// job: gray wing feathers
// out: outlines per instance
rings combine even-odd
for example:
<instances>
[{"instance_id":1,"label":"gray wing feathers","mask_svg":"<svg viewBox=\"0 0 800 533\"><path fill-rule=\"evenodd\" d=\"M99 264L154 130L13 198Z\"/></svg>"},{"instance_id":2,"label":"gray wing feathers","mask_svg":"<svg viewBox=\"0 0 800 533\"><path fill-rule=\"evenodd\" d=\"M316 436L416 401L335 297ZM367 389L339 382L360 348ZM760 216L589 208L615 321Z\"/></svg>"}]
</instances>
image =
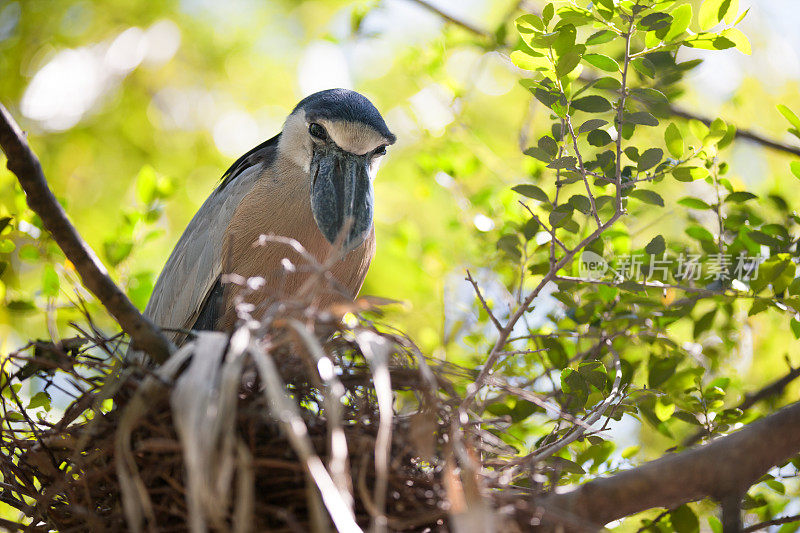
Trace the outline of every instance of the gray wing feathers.
<instances>
[{"instance_id":1,"label":"gray wing feathers","mask_svg":"<svg viewBox=\"0 0 800 533\"><path fill-rule=\"evenodd\" d=\"M189 224L168 259L156 283L150 300L144 314L163 328L181 329L191 327L198 315L202 305L222 271L223 234L236 208L245 196L253 187L263 171L261 163L243 170L224 190L217 189L204 203ZM180 334L165 332L175 340Z\"/></svg>"}]
</instances>

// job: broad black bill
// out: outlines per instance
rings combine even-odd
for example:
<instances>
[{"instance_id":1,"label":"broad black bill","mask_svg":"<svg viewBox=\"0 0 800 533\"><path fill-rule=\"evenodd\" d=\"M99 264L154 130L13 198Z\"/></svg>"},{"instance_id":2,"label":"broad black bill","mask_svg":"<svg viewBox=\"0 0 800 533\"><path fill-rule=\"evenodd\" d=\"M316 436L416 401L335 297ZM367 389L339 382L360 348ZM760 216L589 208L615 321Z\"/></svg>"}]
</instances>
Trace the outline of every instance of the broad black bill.
<instances>
[{"instance_id":1,"label":"broad black bill","mask_svg":"<svg viewBox=\"0 0 800 533\"><path fill-rule=\"evenodd\" d=\"M343 151L335 147L321 147L314 151L310 168L311 180L311 207L314 218L321 232L329 242L335 243L343 229L349 225L349 229L342 242L344 248L350 250L364 242L372 226L373 212L373 192L368 170L369 166L369 155L360 156Z\"/></svg>"}]
</instances>

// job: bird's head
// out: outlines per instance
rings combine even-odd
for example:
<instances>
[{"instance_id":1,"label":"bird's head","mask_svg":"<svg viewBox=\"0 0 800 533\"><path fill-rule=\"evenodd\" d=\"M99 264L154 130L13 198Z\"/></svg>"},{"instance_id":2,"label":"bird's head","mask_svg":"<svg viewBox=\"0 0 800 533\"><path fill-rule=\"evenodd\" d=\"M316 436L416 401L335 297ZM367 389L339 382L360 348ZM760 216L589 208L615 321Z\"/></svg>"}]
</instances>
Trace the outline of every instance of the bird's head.
<instances>
[{"instance_id":1,"label":"bird's head","mask_svg":"<svg viewBox=\"0 0 800 533\"><path fill-rule=\"evenodd\" d=\"M341 242L346 249L355 248L363 242L371 230L373 214L373 200L372 183L387 146L395 143L395 137L388 129L380 113L366 97L354 91L343 89L331 89L310 95L300 102L286 121L280 139L279 152L288 156L308 172L311 211L322 234L330 243Z\"/></svg>"}]
</instances>

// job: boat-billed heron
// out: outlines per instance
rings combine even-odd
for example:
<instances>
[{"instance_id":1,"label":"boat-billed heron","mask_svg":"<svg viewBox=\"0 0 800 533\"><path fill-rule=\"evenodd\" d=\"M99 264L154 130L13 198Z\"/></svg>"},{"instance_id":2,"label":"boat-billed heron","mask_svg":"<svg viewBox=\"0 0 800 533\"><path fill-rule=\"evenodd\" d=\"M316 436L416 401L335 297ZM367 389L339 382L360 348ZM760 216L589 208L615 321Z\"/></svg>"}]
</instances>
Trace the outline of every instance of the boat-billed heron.
<instances>
[{"instance_id":1,"label":"boat-billed heron","mask_svg":"<svg viewBox=\"0 0 800 533\"><path fill-rule=\"evenodd\" d=\"M240 157L224 174L221 182L200 208L183 233L160 274L144 314L167 330L227 330L237 322L237 302L244 303L250 317L257 319L278 297L291 297L310 275L309 263L288 243L262 239L262 235L281 236L298 242L322 263L334 253L338 254L329 271L340 289L317 294L313 302L324 308L343 296L353 299L359 291L375 251L372 181L387 147L396 141L379 112L367 98L352 90L332 89L313 94L300 101L286 120L281 132ZM242 284L225 283L228 274L254 282ZM183 337L175 332L175 341Z\"/></svg>"}]
</instances>

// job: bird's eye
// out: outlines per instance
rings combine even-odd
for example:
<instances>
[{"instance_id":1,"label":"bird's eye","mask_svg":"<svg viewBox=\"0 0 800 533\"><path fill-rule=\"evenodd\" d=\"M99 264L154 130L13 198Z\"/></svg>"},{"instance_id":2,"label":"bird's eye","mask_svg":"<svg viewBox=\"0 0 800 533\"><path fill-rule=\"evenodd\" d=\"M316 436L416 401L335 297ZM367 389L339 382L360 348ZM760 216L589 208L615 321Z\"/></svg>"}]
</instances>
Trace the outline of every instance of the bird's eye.
<instances>
[{"instance_id":1,"label":"bird's eye","mask_svg":"<svg viewBox=\"0 0 800 533\"><path fill-rule=\"evenodd\" d=\"M309 133L314 137L321 140L327 140L328 136L326 131L324 127L317 123L311 123L309 126Z\"/></svg>"},{"instance_id":2,"label":"bird's eye","mask_svg":"<svg viewBox=\"0 0 800 533\"><path fill-rule=\"evenodd\" d=\"M373 155L376 156L382 156L386 154L386 146L381 146L374 150Z\"/></svg>"}]
</instances>

